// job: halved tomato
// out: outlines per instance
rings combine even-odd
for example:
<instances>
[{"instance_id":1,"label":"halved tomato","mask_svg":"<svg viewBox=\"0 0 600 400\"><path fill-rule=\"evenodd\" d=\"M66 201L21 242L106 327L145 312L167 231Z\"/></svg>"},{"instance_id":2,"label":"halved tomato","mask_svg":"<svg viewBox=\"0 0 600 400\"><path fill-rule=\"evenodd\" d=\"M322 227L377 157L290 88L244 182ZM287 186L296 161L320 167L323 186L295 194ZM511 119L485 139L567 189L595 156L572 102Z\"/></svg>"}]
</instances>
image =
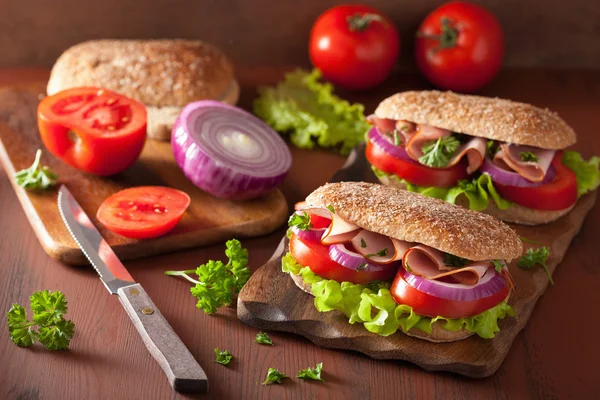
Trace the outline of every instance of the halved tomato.
<instances>
[{"instance_id":1,"label":"halved tomato","mask_svg":"<svg viewBox=\"0 0 600 400\"><path fill-rule=\"evenodd\" d=\"M403 271L399 271L396 276L390 290L393 297L400 304L405 304L411 307L415 313L430 317L442 316L448 318L457 318L473 316L481 313L499 304L508 296L509 290L507 285L493 295L475 300L471 301L463 301L449 300L433 296L417 289L408 284L404 278Z\"/></svg>"},{"instance_id":2,"label":"halved tomato","mask_svg":"<svg viewBox=\"0 0 600 400\"><path fill-rule=\"evenodd\" d=\"M110 230L123 236L138 239L145 239L159 237L170 231L179 222L190 203L190 197L185 193L171 188L158 186L146 186L129 188L118 192L107 198L101 205L97 213L97 219Z\"/></svg>"},{"instance_id":3,"label":"halved tomato","mask_svg":"<svg viewBox=\"0 0 600 400\"><path fill-rule=\"evenodd\" d=\"M110 90L91 87L82 87L65 90L43 99L38 106L38 126L42 141L51 153L73 167L95 175L106 176L117 174L133 164L142 151L146 137L147 114L145 106L137 101Z\"/></svg>"},{"instance_id":4,"label":"halved tomato","mask_svg":"<svg viewBox=\"0 0 600 400\"><path fill-rule=\"evenodd\" d=\"M567 208L574 204L577 200L577 179L575 173L566 166L561 163L563 152L557 152L552 162L555 172L555 177L552 182L535 187L521 187L505 185L495 182L494 185L500 196L505 199L528 208L543 210L562 210Z\"/></svg>"},{"instance_id":5,"label":"halved tomato","mask_svg":"<svg viewBox=\"0 0 600 400\"><path fill-rule=\"evenodd\" d=\"M376 280L391 280L396 272L397 265L391 264L386 268L379 271L357 270L351 269L337 263L330 258L329 254L328 245L324 245L319 242L312 242L304 241L293 234L291 234L289 247L292 255L297 262L304 266L308 266L314 273L324 278L335 280L339 282L366 283Z\"/></svg>"},{"instance_id":6,"label":"halved tomato","mask_svg":"<svg viewBox=\"0 0 600 400\"><path fill-rule=\"evenodd\" d=\"M464 179L468 177L466 160L464 159L457 164L449 168L431 168L414 161L403 160L393 156L385 151L381 146L368 141L366 147L366 157L370 164L380 170L390 174L394 174L407 181L416 185L428 187L451 187L456 185L459 180Z\"/></svg>"}]
</instances>

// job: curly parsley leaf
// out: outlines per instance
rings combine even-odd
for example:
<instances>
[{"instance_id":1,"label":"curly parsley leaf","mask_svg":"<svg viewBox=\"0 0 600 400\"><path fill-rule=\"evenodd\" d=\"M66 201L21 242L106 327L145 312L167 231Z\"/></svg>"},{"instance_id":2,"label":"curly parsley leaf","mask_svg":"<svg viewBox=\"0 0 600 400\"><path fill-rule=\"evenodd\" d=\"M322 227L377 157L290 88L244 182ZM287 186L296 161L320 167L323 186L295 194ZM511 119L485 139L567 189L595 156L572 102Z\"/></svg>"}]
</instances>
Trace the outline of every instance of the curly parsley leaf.
<instances>
[{"instance_id":1,"label":"curly parsley leaf","mask_svg":"<svg viewBox=\"0 0 600 400\"><path fill-rule=\"evenodd\" d=\"M491 261L494 266L495 270L500 274L505 266L500 260L493 260Z\"/></svg>"},{"instance_id":2,"label":"curly parsley leaf","mask_svg":"<svg viewBox=\"0 0 600 400\"><path fill-rule=\"evenodd\" d=\"M21 170L15 173L14 177L18 185L28 190L44 190L55 186L57 181L58 175L56 174L46 166L42 166L40 163L41 159L42 151L38 149L33 163L29 168Z\"/></svg>"},{"instance_id":3,"label":"curly parsley leaf","mask_svg":"<svg viewBox=\"0 0 600 400\"><path fill-rule=\"evenodd\" d=\"M260 344L271 345L272 347L273 343L272 340L267 333L262 332L258 332L255 338L255 342Z\"/></svg>"},{"instance_id":4,"label":"curly parsley leaf","mask_svg":"<svg viewBox=\"0 0 600 400\"><path fill-rule=\"evenodd\" d=\"M281 383L283 379L288 378L288 376L282 373L276 369L274 368L269 368L265 382L263 382L263 385L271 384L275 383L279 384Z\"/></svg>"},{"instance_id":5,"label":"curly parsley leaf","mask_svg":"<svg viewBox=\"0 0 600 400\"><path fill-rule=\"evenodd\" d=\"M233 239L226 242L226 248L225 253L229 259L226 265L221 261L210 260L206 263L201 265L194 270L174 271L165 271L165 275L176 276L180 276L196 285L189 289L193 296L197 298L197 302L196 307L203 310L208 314L215 313L222 305L230 305L233 301L234 294L237 294L248 280L251 274L247 265L248 261L248 253L246 249L242 248L241 244L237 239ZM198 279L191 278L190 274L195 274Z\"/></svg>"},{"instance_id":6,"label":"curly parsley leaf","mask_svg":"<svg viewBox=\"0 0 600 400\"><path fill-rule=\"evenodd\" d=\"M471 261L467 259L447 253L445 253L444 256L444 263L446 266L455 267L462 267L470 263L471 263Z\"/></svg>"},{"instance_id":7,"label":"curly parsley leaf","mask_svg":"<svg viewBox=\"0 0 600 400\"><path fill-rule=\"evenodd\" d=\"M521 161L528 162L538 162L539 160L539 158L532 152L520 152L519 155Z\"/></svg>"},{"instance_id":8,"label":"curly parsley leaf","mask_svg":"<svg viewBox=\"0 0 600 400\"><path fill-rule=\"evenodd\" d=\"M537 249L529 248L522 257L518 260L518 266L523 269L530 269L534 268L538 264L543 267L549 280L551 284L554 284L553 280L548 269L546 265L547 258L549 257L549 249L546 245Z\"/></svg>"},{"instance_id":9,"label":"curly parsley leaf","mask_svg":"<svg viewBox=\"0 0 600 400\"><path fill-rule=\"evenodd\" d=\"M317 364L315 368L310 368L310 367L302 370L297 374L297 378L304 379L315 380L323 382L326 382L322 379L321 375L323 366L323 362Z\"/></svg>"},{"instance_id":10,"label":"curly parsley leaf","mask_svg":"<svg viewBox=\"0 0 600 400\"><path fill-rule=\"evenodd\" d=\"M36 339L49 350L63 350L68 348L71 339L74 333L74 322L64 319L64 315L67 311L67 302L62 292L50 292L46 290L33 293L30 298L30 307L33 312L33 320L31 323L27 318L25 308L17 304L13 305L7 314L9 334L13 342L19 346L24 347L31 346ZM33 329L37 324L38 330Z\"/></svg>"},{"instance_id":11,"label":"curly parsley leaf","mask_svg":"<svg viewBox=\"0 0 600 400\"><path fill-rule=\"evenodd\" d=\"M297 212L292 214L288 221L289 227L296 227L301 230L308 230L312 228L310 217L307 212Z\"/></svg>"},{"instance_id":12,"label":"curly parsley leaf","mask_svg":"<svg viewBox=\"0 0 600 400\"><path fill-rule=\"evenodd\" d=\"M457 150L461 142L454 136L441 137L435 141L427 141L421 148L423 155L419 158L419 162L425 165L438 168L446 166L449 162L451 158Z\"/></svg>"},{"instance_id":13,"label":"curly parsley leaf","mask_svg":"<svg viewBox=\"0 0 600 400\"><path fill-rule=\"evenodd\" d=\"M216 358L215 362L220 364L223 365L227 365L232 361L233 357L227 350L221 351L217 348L214 349L214 350Z\"/></svg>"},{"instance_id":14,"label":"curly parsley leaf","mask_svg":"<svg viewBox=\"0 0 600 400\"><path fill-rule=\"evenodd\" d=\"M499 149L499 147L498 143L493 140L488 140L486 144L486 153L488 157L488 158L493 159Z\"/></svg>"}]
</instances>

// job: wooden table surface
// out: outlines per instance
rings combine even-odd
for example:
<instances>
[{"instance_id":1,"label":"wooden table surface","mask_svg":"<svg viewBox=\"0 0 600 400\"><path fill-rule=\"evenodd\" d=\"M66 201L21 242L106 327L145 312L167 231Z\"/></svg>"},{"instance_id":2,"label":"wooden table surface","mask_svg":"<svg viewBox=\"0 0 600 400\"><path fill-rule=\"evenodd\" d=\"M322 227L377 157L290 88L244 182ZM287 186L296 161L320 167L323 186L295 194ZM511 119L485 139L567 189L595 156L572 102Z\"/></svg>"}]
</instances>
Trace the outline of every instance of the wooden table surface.
<instances>
[{"instance_id":1,"label":"wooden table surface","mask_svg":"<svg viewBox=\"0 0 600 400\"><path fill-rule=\"evenodd\" d=\"M177 333L206 371L210 382L210 393L198 397L216 399L278 399L459 398L482 399L565 398L598 398L600 391L598 368L600 364L600 341L593 336L600 328L595 308L600 304L600 257L597 250L600 233L600 207L596 205L554 276L555 282L540 299L526 328L518 336L504 363L495 375L487 379L475 380L447 373L428 373L406 362L376 361L355 353L320 349L301 337L272 332L273 348L252 343L257 330L238 321L234 308L225 309L210 317L196 309L186 281L162 275L165 269L192 269L209 259L223 257L223 245L138 260L124 263L132 275L146 290ZM146 349L115 295L110 296L91 267L69 267L50 259L38 243L4 171L0 165L0 370L0 399L74 399L121 398L161 399L186 397L172 391L161 370ZM577 149L587 157L600 153L600 78L599 72L505 71L484 93L534 103L557 111L578 133ZM69 302L68 317L76 323L76 330L69 352L50 352L37 345L28 349L18 348L9 339L4 314L15 301L27 306L29 294L39 289L62 290ZM332 176L344 161L342 157L319 151L300 151L293 149L293 168L282 189L291 205ZM349 99L363 102L370 113L383 97L400 90L428 87L421 79L409 74L399 74L381 88L368 93L343 93ZM326 383L287 379L283 385L262 386L267 369L273 366L293 377L299 370L323 361ZM266 68L238 71L242 89L241 106L248 108L254 96L256 83L275 82L283 72ZM283 228L268 236L242 241L249 250L251 269L257 269L269 258L284 233ZM44 70L2 70L0 74L0 85L38 79L48 76ZM229 367L214 363L214 347L228 350L236 357Z\"/></svg>"}]
</instances>

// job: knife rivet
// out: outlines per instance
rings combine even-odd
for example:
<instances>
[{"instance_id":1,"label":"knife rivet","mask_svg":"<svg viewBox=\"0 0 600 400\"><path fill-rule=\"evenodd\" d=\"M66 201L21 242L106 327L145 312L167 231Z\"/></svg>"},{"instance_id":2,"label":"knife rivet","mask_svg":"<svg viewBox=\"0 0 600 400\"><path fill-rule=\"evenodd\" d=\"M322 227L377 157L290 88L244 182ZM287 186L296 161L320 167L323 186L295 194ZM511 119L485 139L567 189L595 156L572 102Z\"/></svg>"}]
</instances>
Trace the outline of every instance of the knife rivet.
<instances>
[{"instance_id":1,"label":"knife rivet","mask_svg":"<svg viewBox=\"0 0 600 400\"><path fill-rule=\"evenodd\" d=\"M142 313L146 315L150 315L154 313L154 310L153 309L149 307L142 308Z\"/></svg>"},{"instance_id":2,"label":"knife rivet","mask_svg":"<svg viewBox=\"0 0 600 400\"><path fill-rule=\"evenodd\" d=\"M133 288L129 290L129 292L131 295L136 296L140 294L140 291L138 290L139 289Z\"/></svg>"}]
</instances>

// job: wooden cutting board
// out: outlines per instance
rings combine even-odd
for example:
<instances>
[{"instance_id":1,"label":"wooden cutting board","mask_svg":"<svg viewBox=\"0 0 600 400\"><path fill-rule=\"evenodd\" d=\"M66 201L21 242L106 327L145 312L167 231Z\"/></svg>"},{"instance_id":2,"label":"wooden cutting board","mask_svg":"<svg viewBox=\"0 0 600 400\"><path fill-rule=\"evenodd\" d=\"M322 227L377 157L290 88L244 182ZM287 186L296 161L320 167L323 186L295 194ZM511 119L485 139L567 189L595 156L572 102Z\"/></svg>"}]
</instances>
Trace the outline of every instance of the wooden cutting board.
<instances>
[{"instance_id":1,"label":"wooden cutting board","mask_svg":"<svg viewBox=\"0 0 600 400\"><path fill-rule=\"evenodd\" d=\"M501 330L494 339L484 339L474 336L456 342L435 344L399 333L386 337L370 333L360 324L350 325L343 314L336 311L321 313L314 308L313 297L299 290L290 277L281 271L281 258L287 251L287 238L283 238L281 243L271 259L254 273L239 295L237 312L240 320L260 329L290 332L304 336L320 347L358 351L376 359L392 359L410 361L429 371L448 371L479 378L490 376L497 370L508 353L512 343L517 335L525 326L539 297L544 293L549 281L542 267L527 271L517 267L516 260L508 266L516 282L516 291L509 301L516 313L515 318L507 317L499 323ZM596 191L583 197L569 214L552 223L536 227L512 225L520 236L550 246L551 254L546 264L552 273L564 256L573 238L579 231L586 215L596 202ZM377 181L364 157L364 147L360 146L352 153L344 167L336 175L331 181ZM525 249L538 246L524 243ZM549 329L553 329L552 321L548 321Z\"/></svg>"},{"instance_id":2,"label":"wooden cutting board","mask_svg":"<svg viewBox=\"0 0 600 400\"><path fill-rule=\"evenodd\" d=\"M278 189L261 198L249 201L229 201L213 197L194 186L179 169L172 154L170 142L147 141L141 156L132 167L112 178L103 178L90 175L70 167L45 151L42 158L42 164L47 165L59 174L59 183L67 186L117 254L122 260L137 258L221 242L230 239L257 236L269 233L281 226L288 217L288 208L286 199ZM39 193L28 192L16 185L12 177L14 172L31 166L37 149L44 149L37 129L36 112L39 99L45 91L45 81L32 84L0 89L0 158L26 214L37 236L47 253L54 258L70 264L86 264L86 260L63 224L57 208L57 189ZM165 236L156 239L139 241L126 238L108 231L95 218L96 212L102 201L110 195L128 186L157 185L169 186L186 192L191 198L191 205L179 224Z\"/></svg>"}]
</instances>

